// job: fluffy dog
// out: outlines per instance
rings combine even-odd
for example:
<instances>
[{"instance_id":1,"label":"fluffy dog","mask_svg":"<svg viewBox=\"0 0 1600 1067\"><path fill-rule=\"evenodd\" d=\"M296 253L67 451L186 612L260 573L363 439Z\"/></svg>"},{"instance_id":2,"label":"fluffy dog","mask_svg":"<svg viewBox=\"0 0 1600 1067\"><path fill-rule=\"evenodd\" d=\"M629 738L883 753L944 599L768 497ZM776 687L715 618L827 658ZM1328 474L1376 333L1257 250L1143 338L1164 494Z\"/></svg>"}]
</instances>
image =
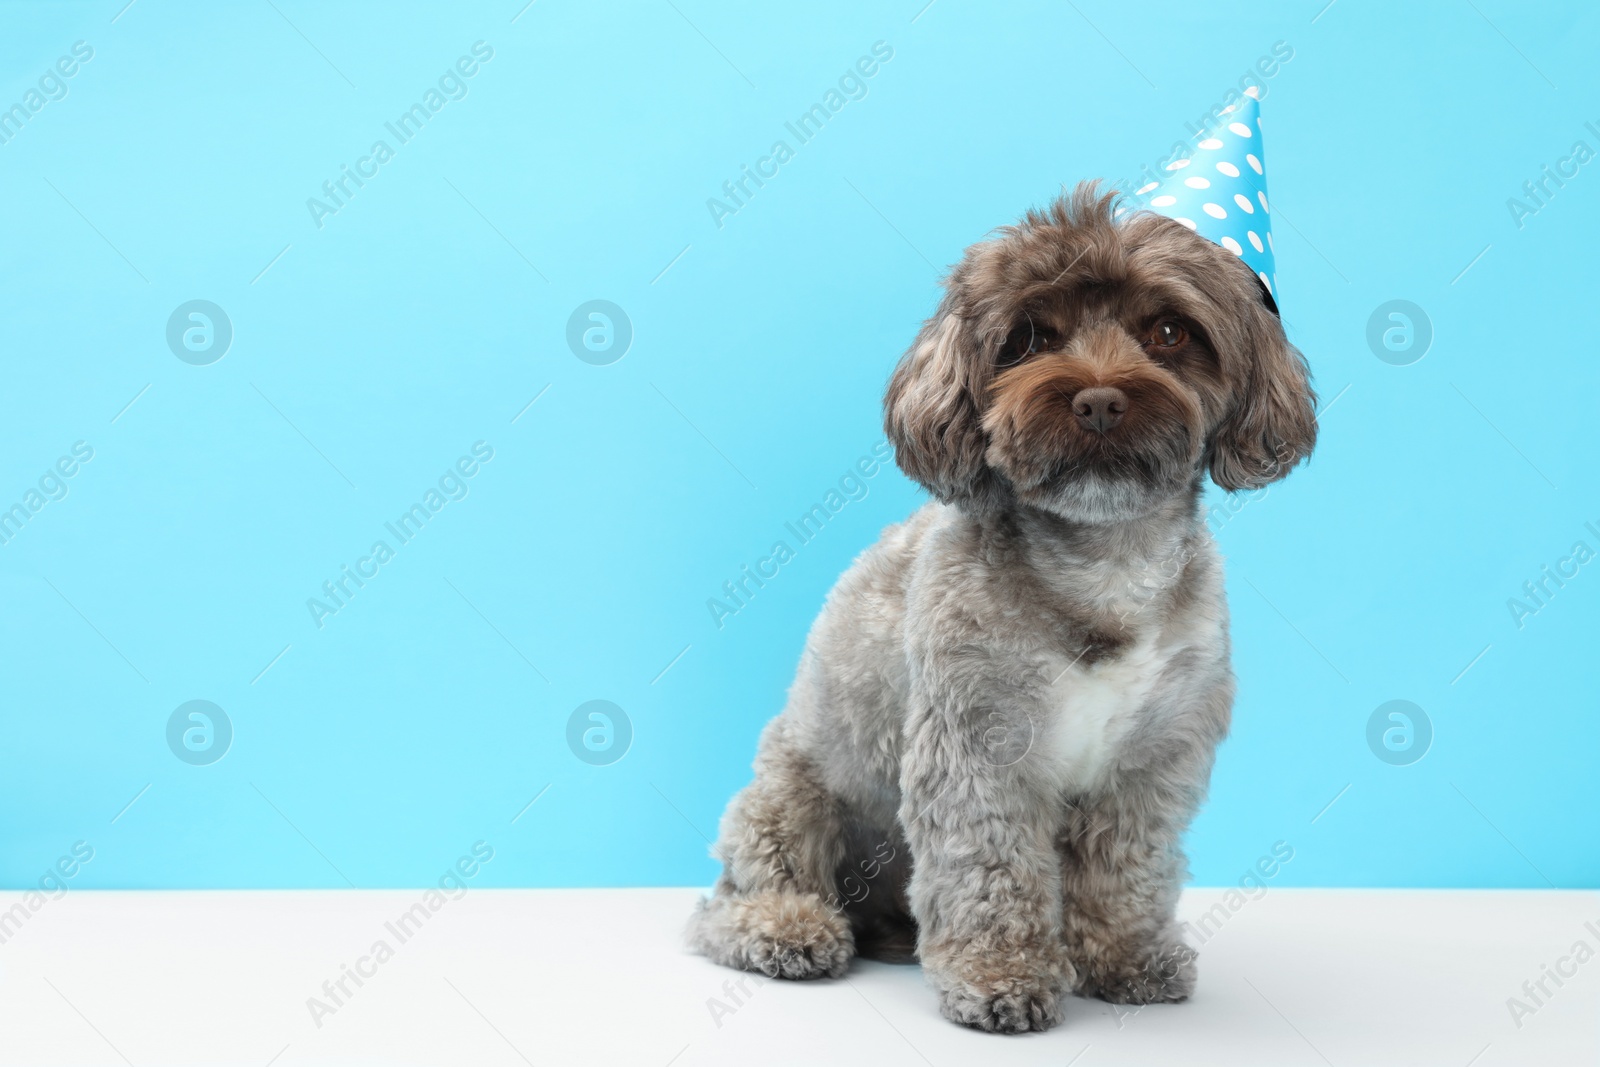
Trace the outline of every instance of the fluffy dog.
<instances>
[{"instance_id":1,"label":"fluffy dog","mask_svg":"<svg viewBox=\"0 0 1600 1067\"><path fill-rule=\"evenodd\" d=\"M1195 984L1195 952L1184 943L1173 917L1186 866L1179 839L1202 798L1234 696L1221 563L1198 506L1206 473L1227 491L1261 486L1282 477L1312 450L1317 427L1305 359L1287 340L1268 291L1239 259L1173 220L1140 211L1114 218L1115 199L1089 184L969 249L947 279L945 297L891 376L884 422L900 467L936 498L869 548L835 586L810 633L785 710L762 733L753 782L729 804L715 851L725 870L689 925L691 947L720 963L791 980L844 975L852 956L920 960L950 1021L1001 1033L1045 1029L1058 1022L1067 991L1135 1004L1184 1000Z\"/></svg>"}]
</instances>

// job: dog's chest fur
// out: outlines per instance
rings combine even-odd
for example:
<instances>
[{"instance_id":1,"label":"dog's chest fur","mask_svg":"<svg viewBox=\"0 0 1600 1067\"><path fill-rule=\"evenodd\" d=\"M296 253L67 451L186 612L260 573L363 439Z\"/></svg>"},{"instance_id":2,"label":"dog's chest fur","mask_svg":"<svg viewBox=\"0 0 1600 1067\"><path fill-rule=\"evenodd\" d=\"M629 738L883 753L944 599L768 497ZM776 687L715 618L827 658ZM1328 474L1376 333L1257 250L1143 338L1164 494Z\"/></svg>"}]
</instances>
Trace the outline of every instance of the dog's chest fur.
<instances>
[{"instance_id":1,"label":"dog's chest fur","mask_svg":"<svg viewBox=\"0 0 1600 1067\"><path fill-rule=\"evenodd\" d=\"M1088 633L1078 653L1047 656L1045 670L1049 683L1042 699L1042 726L1039 750L1050 778L1065 793L1092 792L1106 783L1128 739L1137 727L1149 721L1170 665L1197 641L1204 642L1208 612L1194 610L1196 605L1186 604L1174 611L1174 591L1181 582L1181 572L1154 582L1144 570L1141 584L1118 574L1105 587L1107 595L1092 597L1093 607L1117 620L1114 638Z\"/></svg>"},{"instance_id":2,"label":"dog's chest fur","mask_svg":"<svg viewBox=\"0 0 1600 1067\"><path fill-rule=\"evenodd\" d=\"M1084 660L1074 663L1064 658L1047 665L1055 679L1045 696L1042 751L1051 776L1064 792L1090 791L1103 782L1129 732L1133 727L1172 654L1149 635L1110 656L1090 663Z\"/></svg>"}]
</instances>

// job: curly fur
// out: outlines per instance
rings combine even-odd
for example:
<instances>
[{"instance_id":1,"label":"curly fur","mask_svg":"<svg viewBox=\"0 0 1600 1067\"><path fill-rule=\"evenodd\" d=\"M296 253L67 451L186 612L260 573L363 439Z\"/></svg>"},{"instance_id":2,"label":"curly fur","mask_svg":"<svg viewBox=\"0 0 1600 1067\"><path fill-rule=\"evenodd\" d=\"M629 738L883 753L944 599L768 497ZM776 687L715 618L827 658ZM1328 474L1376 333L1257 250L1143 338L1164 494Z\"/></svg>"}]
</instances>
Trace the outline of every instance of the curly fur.
<instances>
[{"instance_id":1,"label":"curly fur","mask_svg":"<svg viewBox=\"0 0 1600 1067\"><path fill-rule=\"evenodd\" d=\"M1306 367L1244 264L1172 220L1138 212L1116 219L1113 200L1089 184L970 249L948 278L945 297L895 371L885 397L885 423L902 469L937 499L883 535L838 582L810 633L785 710L762 734L753 782L730 802L715 850L725 870L690 924L690 945L719 963L788 978L839 977L854 954L919 959L948 1019L993 1032L1040 1030L1059 1022L1067 991L1132 1003L1184 1000L1195 986L1195 952L1181 940L1173 915L1186 867L1179 840L1206 790L1215 748L1227 731L1233 691L1221 564L1198 511L1203 476L1232 491L1276 480L1312 451L1316 428ZM1129 408L1112 429L1090 430L1074 410L1083 389L1117 386ZM1151 322L1178 319L1194 333L1179 355L1149 348ZM1007 339L1025 328L1051 340L1019 361L1005 357Z\"/></svg>"}]
</instances>

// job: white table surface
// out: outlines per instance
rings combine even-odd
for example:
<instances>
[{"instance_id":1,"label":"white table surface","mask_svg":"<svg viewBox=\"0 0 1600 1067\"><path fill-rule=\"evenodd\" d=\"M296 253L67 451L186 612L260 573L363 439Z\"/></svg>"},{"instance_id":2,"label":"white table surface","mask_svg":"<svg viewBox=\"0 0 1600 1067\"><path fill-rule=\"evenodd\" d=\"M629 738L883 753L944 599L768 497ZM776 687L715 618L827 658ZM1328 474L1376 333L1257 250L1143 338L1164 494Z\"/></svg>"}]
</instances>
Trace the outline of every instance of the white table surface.
<instances>
[{"instance_id":1,"label":"white table surface","mask_svg":"<svg viewBox=\"0 0 1600 1067\"><path fill-rule=\"evenodd\" d=\"M46 903L0 945L0 1063L30 1065L301 1064L616 1064L685 1067L714 1064L949 1065L1271 1064L1275 1067L1401 1064L1459 1066L1600 1064L1600 955L1580 966L1517 1026L1506 1002L1583 940L1600 953L1600 892L1299 890L1273 888L1232 915L1202 947L1199 988L1191 1003L1133 1010L1073 997L1062 1025L1048 1034L1005 1037L963 1030L942 1020L918 968L857 961L846 980L800 984L750 979L737 1003L728 991L740 976L683 951L679 935L697 889L470 891L440 908L403 944L383 926L422 898L421 891L171 892L70 892ZM382 938L395 950L331 1013L314 1022L307 1001ZM1185 894L1182 913L1192 918L1221 898L1221 890L1195 889ZM22 899L6 892L0 912Z\"/></svg>"}]
</instances>

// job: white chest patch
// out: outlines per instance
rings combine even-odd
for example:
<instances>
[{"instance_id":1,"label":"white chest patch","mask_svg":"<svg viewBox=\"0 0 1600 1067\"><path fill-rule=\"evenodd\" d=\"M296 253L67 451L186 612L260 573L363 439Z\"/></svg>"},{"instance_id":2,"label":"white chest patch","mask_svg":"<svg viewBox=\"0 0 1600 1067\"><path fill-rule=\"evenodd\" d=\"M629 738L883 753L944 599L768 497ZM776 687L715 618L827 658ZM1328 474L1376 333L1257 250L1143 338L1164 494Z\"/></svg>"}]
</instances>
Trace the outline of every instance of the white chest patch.
<instances>
[{"instance_id":1,"label":"white chest patch","mask_svg":"<svg viewBox=\"0 0 1600 1067\"><path fill-rule=\"evenodd\" d=\"M1052 669L1059 673L1048 692L1041 750L1062 790L1073 791L1091 790L1104 777L1173 652L1170 645L1161 646L1152 634L1116 656L1088 666L1068 665L1066 660Z\"/></svg>"}]
</instances>

